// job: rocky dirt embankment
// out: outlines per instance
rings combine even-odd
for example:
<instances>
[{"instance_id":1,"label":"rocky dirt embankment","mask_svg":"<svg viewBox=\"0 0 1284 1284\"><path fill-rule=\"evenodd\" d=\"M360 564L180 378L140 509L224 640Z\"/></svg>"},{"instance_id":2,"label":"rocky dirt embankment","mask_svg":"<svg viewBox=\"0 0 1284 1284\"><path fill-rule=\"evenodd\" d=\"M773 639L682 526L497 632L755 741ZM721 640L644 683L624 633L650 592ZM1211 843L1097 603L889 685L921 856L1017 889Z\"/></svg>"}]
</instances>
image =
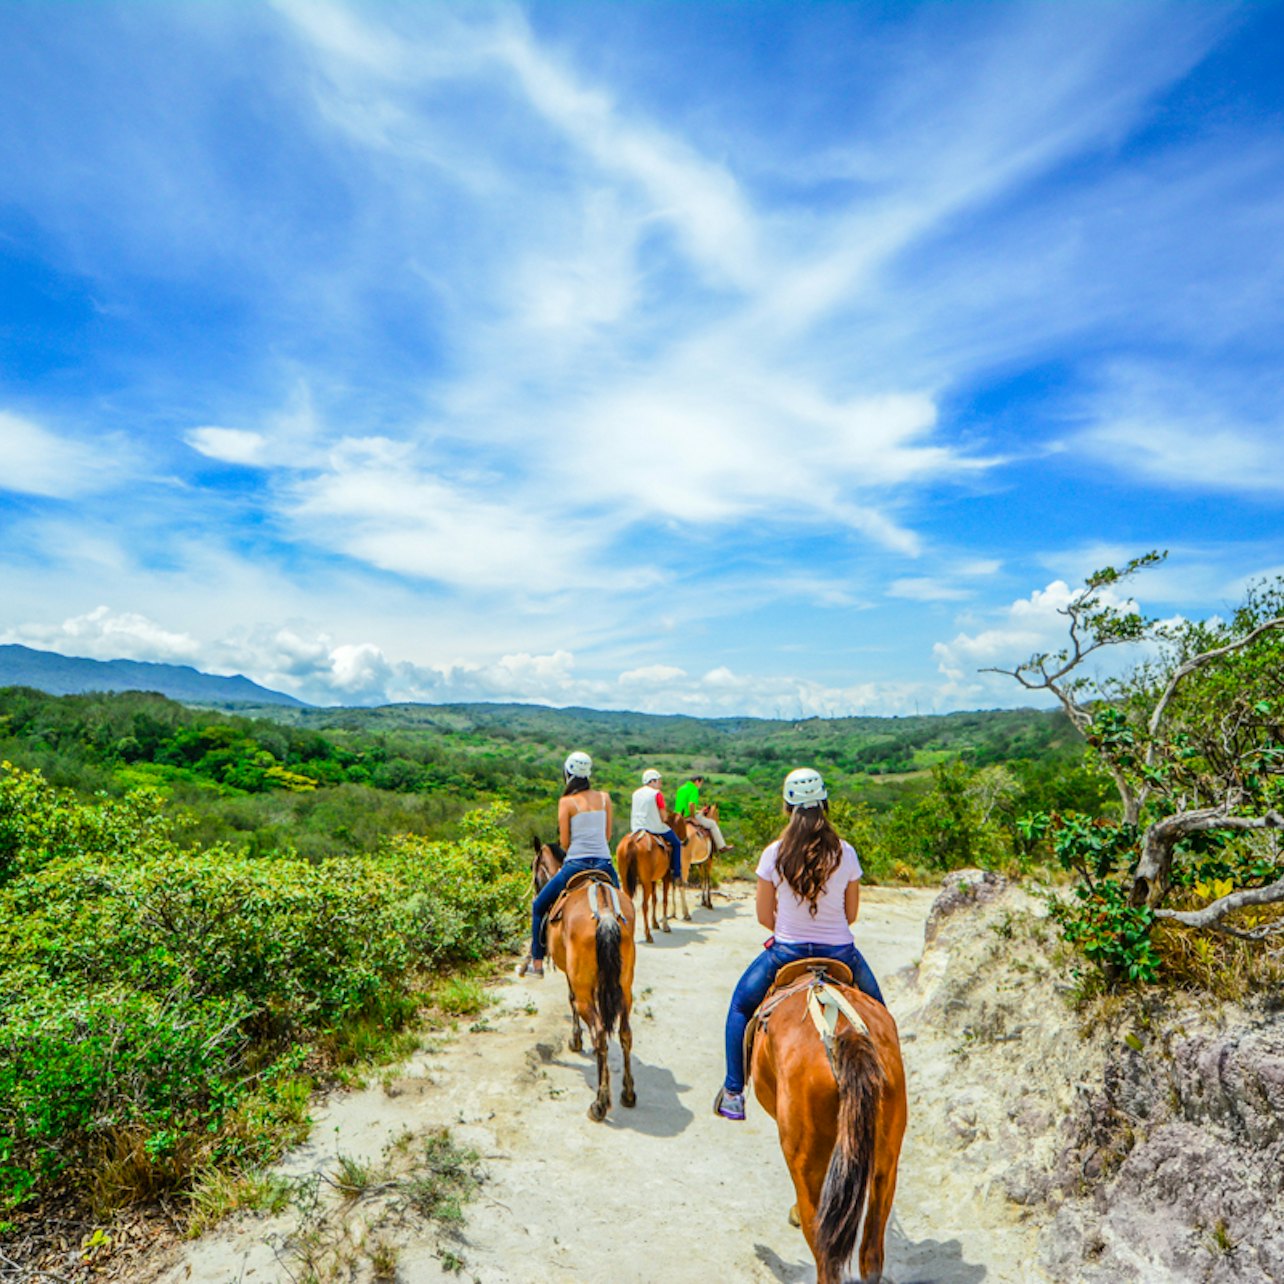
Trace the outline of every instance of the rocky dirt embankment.
<instances>
[{"instance_id":1,"label":"rocky dirt embankment","mask_svg":"<svg viewBox=\"0 0 1284 1284\"><path fill-rule=\"evenodd\" d=\"M929 921L927 947L916 979L921 1005L913 1019L920 1043L936 1044L935 1055L914 1057L923 1070L910 1092L919 1112L936 1116L941 1136L953 1139L955 1161L984 1191L1000 1190L1038 1225L1037 1267L1053 1280L1091 1284L1261 1284L1284 1280L1284 998L1266 995L1252 1006L1216 1005L1180 996L1101 1008L1111 1016L1073 1012L1052 929L1036 901L989 874L952 875Z\"/></svg>"}]
</instances>

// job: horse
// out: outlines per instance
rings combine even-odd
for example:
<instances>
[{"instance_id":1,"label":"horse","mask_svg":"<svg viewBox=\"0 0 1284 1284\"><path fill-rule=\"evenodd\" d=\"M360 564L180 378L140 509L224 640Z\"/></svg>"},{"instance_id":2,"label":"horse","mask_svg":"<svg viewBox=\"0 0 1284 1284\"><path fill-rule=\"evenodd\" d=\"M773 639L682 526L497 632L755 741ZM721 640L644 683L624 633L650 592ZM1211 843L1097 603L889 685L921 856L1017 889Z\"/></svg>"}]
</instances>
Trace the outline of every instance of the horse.
<instances>
[{"instance_id":1,"label":"horse","mask_svg":"<svg viewBox=\"0 0 1284 1284\"><path fill-rule=\"evenodd\" d=\"M816 1263L818 1284L841 1284L864 1217L859 1259L862 1284L877 1284L882 1279L885 1233L895 1191L900 1150L907 1121L906 1084L896 1024L885 1006L852 986L827 978L823 984L814 969L809 979L775 989L758 1011L771 1014L758 1028L749 1066L758 1102L776 1121L781 1146L798 1198L790 1219L801 1226ZM864 1025L859 1029L837 1003L829 1002L831 1036L823 1038L814 1022L818 988L836 991Z\"/></svg>"},{"instance_id":2,"label":"horse","mask_svg":"<svg viewBox=\"0 0 1284 1284\"><path fill-rule=\"evenodd\" d=\"M534 854L532 862L532 893L537 894L560 869L565 859L565 852L559 843L542 843L538 836L531 836Z\"/></svg>"},{"instance_id":3,"label":"horse","mask_svg":"<svg viewBox=\"0 0 1284 1284\"><path fill-rule=\"evenodd\" d=\"M611 1106L610 1077L607 1054L610 1033L617 1030L623 1057L623 1082L619 1101L627 1108L637 1104L631 1061L632 1036L630 1022L635 955L634 932L636 912L630 899L620 898L617 904L614 886L606 879L589 875L575 875L547 924L549 956L567 978L572 1025L569 1047L576 1052L583 1052L582 1022L588 1026L596 1058L598 1078L597 1094L587 1113L590 1119L601 1122ZM557 858L550 845L548 854L538 850L534 864L536 879L542 864L548 866Z\"/></svg>"},{"instance_id":4,"label":"horse","mask_svg":"<svg viewBox=\"0 0 1284 1284\"><path fill-rule=\"evenodd\" d=\"M626 892L630 899L635 898L639 882L642 888L642 915L646 941L653 944L652 923L657 921L657 905L660 910L659 922L663 931L669 933L669 898L672 879L669 846L662 836L640 831L625 836L616 847L616 862Z\"/></svg>"},{"instance_id":5,"label":"horse","mask_svg":"<svg viewBox=\"0 0 1284 1284\"><path fill-rule=\"evenodd\" d=\"M681 815L674 815L671 822L682 844L682 865L684 882L677 890L677 896L681 901L683 920L691 919L686 896L686 884L690 879L692 871L698 871L701 888L700 903L703 908L712 909L711 878L713 847L713 837L701 826Z\"/></svg>"}]
</instances>

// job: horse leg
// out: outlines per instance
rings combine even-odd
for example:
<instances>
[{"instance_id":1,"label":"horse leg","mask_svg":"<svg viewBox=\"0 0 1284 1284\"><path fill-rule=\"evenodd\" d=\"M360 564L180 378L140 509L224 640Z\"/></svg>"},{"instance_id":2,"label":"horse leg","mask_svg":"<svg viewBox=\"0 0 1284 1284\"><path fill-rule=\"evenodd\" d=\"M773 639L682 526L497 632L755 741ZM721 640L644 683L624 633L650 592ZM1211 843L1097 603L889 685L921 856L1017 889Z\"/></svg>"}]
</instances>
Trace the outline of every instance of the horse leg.
<instances>
[{"instance_id":1,"label":"horse leg","mask_svg":"<svg viewBox=\"0 0 1284 1284\"><path fill-rule=\"evenodd\" d=\"M710 858L702 867L702 894L701 903L704 908L712 910L713 906L711 890L712 880L711 869L712 861Z\"/></svg>"},{"instance_id":2,"label":"horse leg","mask_svg":"<svg viewBox=\"0 0 1284 1284\"><path fill-rule=\"evenodd\" d=\"M609 1037L602 1023L595 1015L590 1027L596 1058L598 1077L598 1086L596 1098L589 1108L588 1115L592 1121L600 1121L605 1117L610 1107L610 1073L607 1053L608 1049Z\"/></svg>"},{"instance_id":3,"label":"horse leg","mask_svg":"<svg viewBox=\"0 0 1284 1284\"><path fill-rule=\"evenodd\" d=\"M659 898L662 906L662 930L667 933L671 932L669 917L669 905L672 886L672 876L666 872L661 881L661 894ZM675 912L676 910L676 897L675 899Z\"/></svg>"},{"instance_id":4,"label":"horse leg","mask_svg":"<svg viewBox=\"0 0 1284 1284\"><path fill-rule=\"evenodd\" d=\"M654 917L654 886L645 877L640 875L642 891L642 914L644 925L645 942L653 943L652 924Z\"/></svg>"},{"instance_id":5,"label":"horse leg","mask_svg":"<svg viewBox=\"0 0 1284 1284\"><path fill-rule=\"evenodd\" d=\"M622 1106L633 1107L637 1100L631 1064L632 1036L628 1008L620 1015L619 1036L623 1062L623 1081L620 1100Z\"/></svg>"},{"instance_id":6,"label":"horse leg","mask_svg":"<svg viewBox=\"0 0 1284 1284\"><path fill-rule=\"evenodd\" d=\"M896 1186L900 1151L905 1129L905 1105L902 1088L899 1092L884 1087L879 1094L871 1169L863 1231L858 1258L862 1281L874 1284L881 1280L884 1262L884 1236L891 1210Z\"/></svg>"},{"instance_id":7,"label":"horse leg","mask_svg":"<svg viewBox=\"0 0 1284 1284\"><path fill-rule=\"evenodd\" d=\"M833 1147L832 1119L827 1127L814 1113L817 1104L795 1089L802 1085L779 1081L776 1086L776 1118L782 1150L795 1189L797 1218L817 1265L817 1284L842 1284L841 1271L822 1259L816 1248L815 1237L816 1214Z\"/></svg>"},{"instance_id":8,"label":"horse leg","mask_svg":"<svg viewBox=\"0 0 1284 1284\"><path fill-rule=\"evenodd\" d=\"M568 974L569 1003L572 1023L572 1034L568 1045L572 1051L579 1053L583 1051L583 1034L574 989L570 985L570 979Z\"/></svg>"},{"instance_id":9,"label":"horse leg","mask_svg":"<svg viewBox=\"0 0 1284 1284\"><path fill-rule=\"evenodd\" d=\"M897 1180L898 1155L877 1155L871 1177L859 1256L859 1264L862 1284L878 1284L882 1280L885 1246L884 1240L886 1227L890 1214Z\"/></svg>"}]
</instances>

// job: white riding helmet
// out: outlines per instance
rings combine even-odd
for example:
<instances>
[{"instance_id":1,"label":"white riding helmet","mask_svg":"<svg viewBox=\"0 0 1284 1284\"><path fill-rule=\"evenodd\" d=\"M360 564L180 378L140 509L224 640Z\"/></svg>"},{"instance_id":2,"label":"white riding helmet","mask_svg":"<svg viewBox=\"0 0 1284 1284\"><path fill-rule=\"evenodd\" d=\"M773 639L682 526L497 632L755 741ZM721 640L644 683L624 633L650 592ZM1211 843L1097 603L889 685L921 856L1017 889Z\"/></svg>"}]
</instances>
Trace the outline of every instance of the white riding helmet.
<instances>
[{"instance_id":1,"label":"white riding helmet","mask_svg":"<svg viewBox=\"0 0 1284 1284\"><path fill-rule=\"evenodd\" d=\"M827 798L827 791L820 773L811 768L799 768L789 773L784 782L783 795L785 802L794 808L802 808L821 805Z\"/></svg>"},{"instance_id":2,"label":"white riding helmet","mask_svg":"<svg viewBox=\"0 0 1284 1284\"><path fill-rule=\"evenodd\" d=\"M644 771L642 775L642 783L645 785L650 785L662 780L661 773L657 770L652 768Z\"/></svg>"},{"instance_id":3,"label":"white riding helmet","mask_svg":"<svg viewBox=\"0 0 1284 1284\"><path fill-rule=\"evenodd\" d=\"M580 777L586 779L590 777L592 768L592 761L589 755L582 751L574 751L565 759L564 770L566 778Z\"/></svg>"}]
</instances>

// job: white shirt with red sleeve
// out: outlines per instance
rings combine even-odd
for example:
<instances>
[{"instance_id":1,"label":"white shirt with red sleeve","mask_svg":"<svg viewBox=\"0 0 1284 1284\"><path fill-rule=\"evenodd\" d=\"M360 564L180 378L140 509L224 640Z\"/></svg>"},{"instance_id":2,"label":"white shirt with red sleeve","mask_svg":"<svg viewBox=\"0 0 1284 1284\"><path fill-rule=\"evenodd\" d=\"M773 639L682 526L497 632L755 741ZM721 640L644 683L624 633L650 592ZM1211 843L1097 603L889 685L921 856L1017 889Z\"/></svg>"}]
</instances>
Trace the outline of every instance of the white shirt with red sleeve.
<instances>
[{"instance_id":1,"label":"white shirt with red sleeve","mask_svg":"<svg viewBox=\"0 0 1284 1284\"><path fill-rule=\"evenodd\" d=\"M630 832L643 831L656 834L664 834L668 828L663 819L662 811L663 801L661 793L651 786L643 785L632 794Z\"/></svg>"}]
</instances>

